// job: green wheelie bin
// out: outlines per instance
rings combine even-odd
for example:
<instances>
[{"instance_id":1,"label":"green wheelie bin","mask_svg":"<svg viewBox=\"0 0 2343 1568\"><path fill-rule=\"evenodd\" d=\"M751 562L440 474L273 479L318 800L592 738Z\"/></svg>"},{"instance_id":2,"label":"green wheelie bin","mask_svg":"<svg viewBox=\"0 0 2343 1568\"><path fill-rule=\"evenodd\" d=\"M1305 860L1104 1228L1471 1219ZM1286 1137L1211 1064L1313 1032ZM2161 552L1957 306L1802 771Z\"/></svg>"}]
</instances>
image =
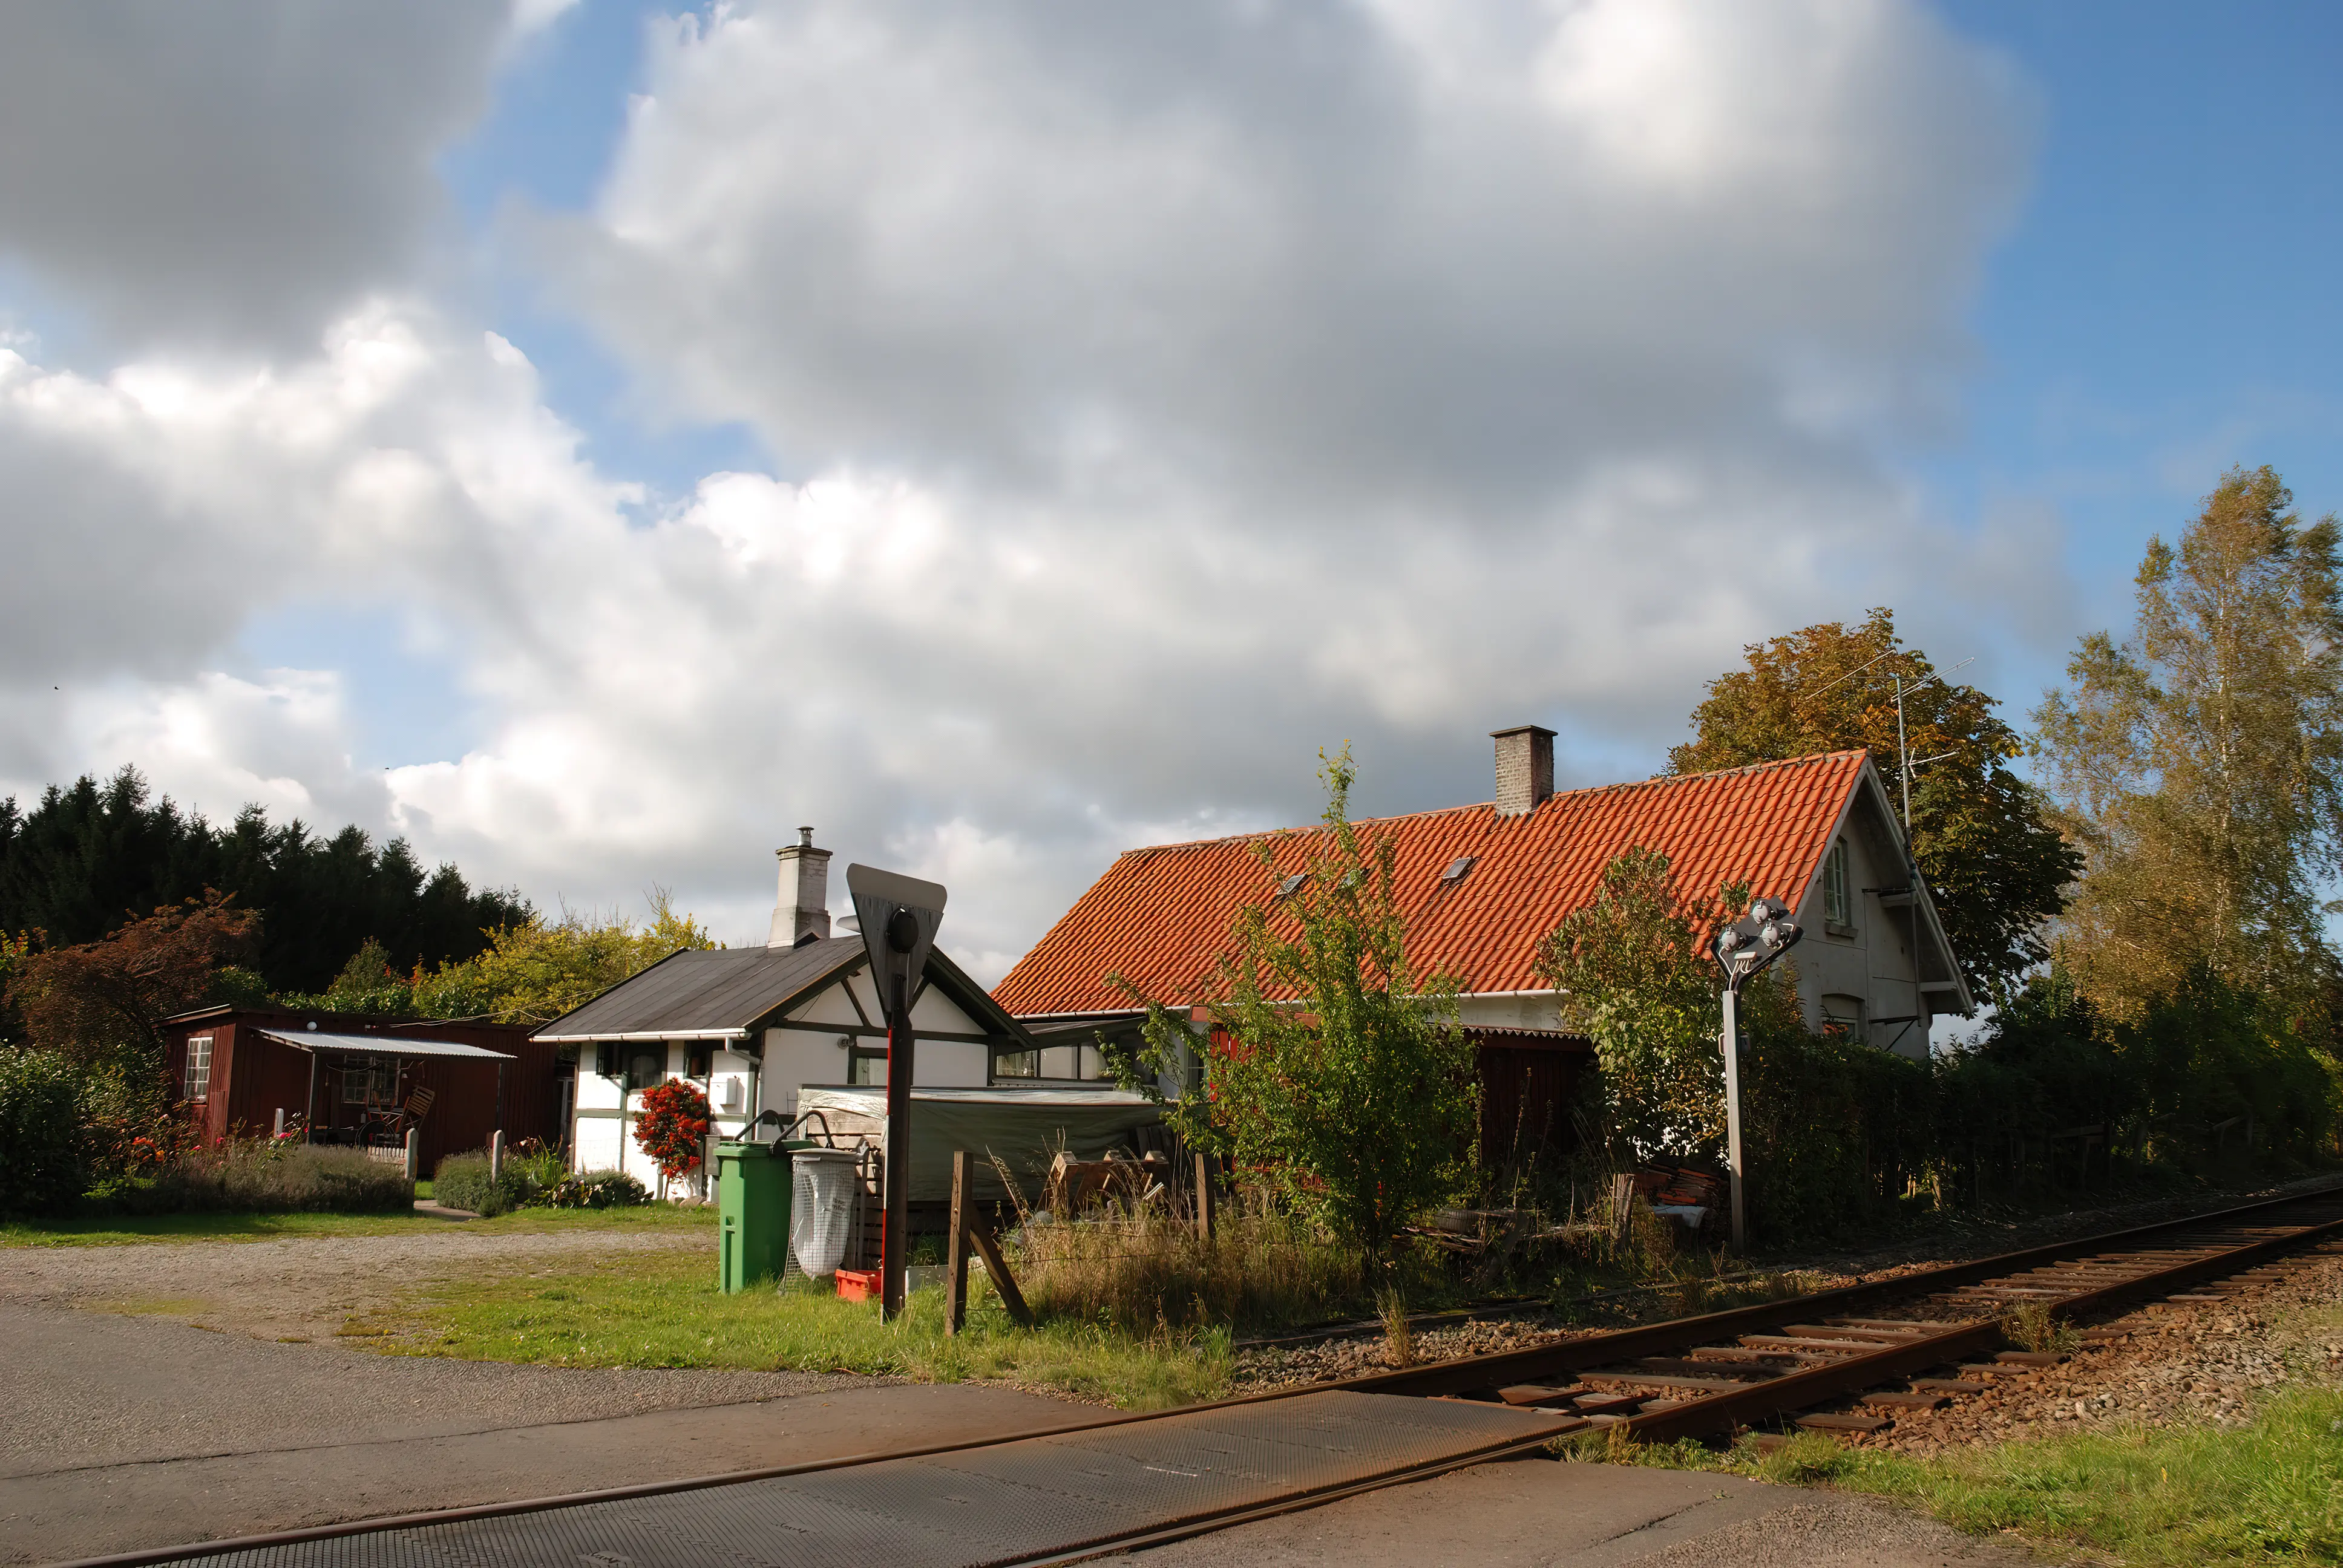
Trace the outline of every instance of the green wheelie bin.
<instances>
[{"instance_id":1,"label":"green wheelie bin","mask_svg":"<svg viewBox=\"0 0 2343 1568\"><path fill-rule=\"evenodd\" d=\"M792 1190L792 1151L810 1145L798 1141L767 1143L724 1141L715 1145L719 1212L719 1288L728 1294L779 1279L787 1266Z\"/></svg>"}]
</instances>

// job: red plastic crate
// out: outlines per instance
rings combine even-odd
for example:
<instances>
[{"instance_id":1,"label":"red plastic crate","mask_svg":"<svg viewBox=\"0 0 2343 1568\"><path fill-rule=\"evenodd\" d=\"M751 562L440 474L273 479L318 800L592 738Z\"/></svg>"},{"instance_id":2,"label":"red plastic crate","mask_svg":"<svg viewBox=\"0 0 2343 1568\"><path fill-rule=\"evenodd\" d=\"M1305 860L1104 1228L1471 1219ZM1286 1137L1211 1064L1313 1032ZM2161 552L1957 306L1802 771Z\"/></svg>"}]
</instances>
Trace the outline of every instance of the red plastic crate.
<instances>
[{"instance_id":1,"label":"red plastic crate","mask_svg":"<svg viewBox=\"0 0 2343 1568\"><path fill-rule=\"evenodd\" d=\"M880 1274L879 1271L860 1271L840 1268L836 1272L836 1290L840 1299L851 1302L877 1300L880 1295Z\"/></svg>"}]
</instances>

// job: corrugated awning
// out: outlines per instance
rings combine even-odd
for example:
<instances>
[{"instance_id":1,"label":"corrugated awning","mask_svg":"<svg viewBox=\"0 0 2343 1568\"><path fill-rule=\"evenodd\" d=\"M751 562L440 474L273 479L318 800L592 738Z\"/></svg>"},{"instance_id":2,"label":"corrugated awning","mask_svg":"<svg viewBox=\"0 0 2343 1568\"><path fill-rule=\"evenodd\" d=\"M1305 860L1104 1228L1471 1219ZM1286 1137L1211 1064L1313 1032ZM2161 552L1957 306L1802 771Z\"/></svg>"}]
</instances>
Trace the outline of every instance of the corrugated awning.
<instances>
[{"instance_id":1,"label":"corrugated awning","mask_svg":"<svg viewBox=\"0 0 2343 1568\"><path fill-rule=\"evenodd\" d=\"M261 1037L297 1048L317 1051L382 1055L459 1058L504 1061L517 1060L513 1055L458 1042L393 1036L351 1035L315 1031L258 1030Z\"/></svg>"}]
</instances>

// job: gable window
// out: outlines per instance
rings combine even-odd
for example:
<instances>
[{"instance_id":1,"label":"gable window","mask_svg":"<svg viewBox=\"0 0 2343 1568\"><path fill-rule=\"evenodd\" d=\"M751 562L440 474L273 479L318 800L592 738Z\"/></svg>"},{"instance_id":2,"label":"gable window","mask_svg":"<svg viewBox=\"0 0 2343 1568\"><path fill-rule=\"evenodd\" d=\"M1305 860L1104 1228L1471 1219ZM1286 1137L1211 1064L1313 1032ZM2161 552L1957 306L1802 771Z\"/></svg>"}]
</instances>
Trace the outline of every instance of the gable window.
<instances>
[{"instance_id":1,"label":"gable window","mask_svg":"<svg viewBox=\"0 0 2343 1568\"><path fill-rule=\"evenodd\" d=\"M1852 929L1854 922L1850 887L1848 846L1845 839L1839 839L1832 847L1825 858L1824 868L1824 908L1825 926Z\"/></svg>"},{"instance_id":2,"label":"gable window","mask_svg":"<svg viewBox=\"0 0 2343 1568\"><path fill-rule=\"evenodd\" d=\"M208 1096L208 1082L214 1036L207 1034L189 1037L186 1043L186 1098L190 1101L206 1101Z\"/></svg>"},{"instance_id":3,"label":"gable window","mask_svg":"<svg viewBox=\"0 0 2343 1568\"><path fill-rule=\"evenodd\" d=\"M1862 1041L1865 1039L1865 1006L1863 998L1848 994L1826 993L1820 998L1825 1030L1837 1029L1852 1040Z\"/></svg>"}]
</instances>

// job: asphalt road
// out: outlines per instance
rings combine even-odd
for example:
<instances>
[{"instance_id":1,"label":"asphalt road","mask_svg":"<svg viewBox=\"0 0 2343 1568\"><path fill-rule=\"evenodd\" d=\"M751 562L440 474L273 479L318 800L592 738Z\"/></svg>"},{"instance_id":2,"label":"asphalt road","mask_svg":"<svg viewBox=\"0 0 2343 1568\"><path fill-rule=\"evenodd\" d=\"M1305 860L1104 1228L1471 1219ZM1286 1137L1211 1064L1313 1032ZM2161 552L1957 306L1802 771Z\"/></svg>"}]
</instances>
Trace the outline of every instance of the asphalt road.
<instances>
[{"instance_id":1,"label":"asphalt road","mask_svg":"<svg viewBox=\"0 0 2343 1568\"><path fill-rule=\"evenodd\" d=\"M0 1304L0 1563L30 1563L486 1501L540 1496L860 1453L1061 1422L1087 1408L996 1387L911 1385L821 1374L576 1371L367 1354L313 1344L277 1344L158 1318Z\"/></svg>"}]
</instances>

